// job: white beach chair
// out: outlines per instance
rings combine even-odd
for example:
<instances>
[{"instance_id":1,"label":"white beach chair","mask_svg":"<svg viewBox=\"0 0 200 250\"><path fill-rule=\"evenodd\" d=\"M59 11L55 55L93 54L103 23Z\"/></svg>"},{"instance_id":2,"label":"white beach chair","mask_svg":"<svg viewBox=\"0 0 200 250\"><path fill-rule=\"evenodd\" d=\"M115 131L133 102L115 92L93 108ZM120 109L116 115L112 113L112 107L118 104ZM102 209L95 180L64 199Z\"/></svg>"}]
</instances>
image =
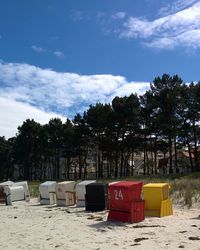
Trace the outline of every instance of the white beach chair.
<instances>
[{"instance_id":1,"label":"white beach chair","mask_svg":"<svg viewBox=\"0 0 200 250\"><path fill-rule=\"evenodd\" d=\"M12 202L25 200L25 191L23 186L14 186L4 185L6 186L2 186L4 187L4 191L6 195L6 204L8 205L12 205Z\"/></svg>"},{"instance_id":2,"label":"white beach chair","mask_svg":"<svg viewBox=\"0 0 200 250\"><path fill-rule=\"evenodd\" d=\"M63 181L65 182L60 182L56 184L56 195L57 205L60 206L64 206L75 205L76 201L75 188L75 181Z\"/></svg>"},{"instance_id":3,"label":"white beach chair","mask_svg":"<svg viewBox=\"0 0 200 250\"><path fill-rule=\"evenodd\" d=\"M80 207L85 207L85 199L86 189L86 185L91 184L89 183L94 183L97 181L95 180L87 180L83 181L77 184L76 186L76 190L77 206Z\"/></svg>"},{"instance_id":4,"label":"white beach chair","mask_svg":"<svg viewBox=\"0 0 200 250\"><path fill-rule=\"evenodd\" d=\"M30 195L29 193L27 181L17 182L8 181L0 183L0 186L3 186L4 188L5 193L7 198L6 197L6 201L7 205L12 205L12 202L17 201L25 200L26 201L30 201Z\"/></svg>"},{"instance_id":5,"label":"white beach chair","mask_svg":"<svg viewBox=\"0 0 200 250\"><path fill-rule=\"evenodd\" d=\"M28 185L27 181L19 181L21 182L16 182L12 185L15 186L23 186L25 191L25 199L27 202L30 201L30 195L28 187Z\"/></svg>"},{"instance_id":6,"label":"white beach chair","mask_svg":"<svg viewBox=\"0 0 200 250\"><path fill-rule=\"evenodd\" d=\"M43 205L54 205L56 202L56 181L47 181L45 182L41 184L40 184L39 188L40 196L40 204Z\"/></svg>"}]
</instances>

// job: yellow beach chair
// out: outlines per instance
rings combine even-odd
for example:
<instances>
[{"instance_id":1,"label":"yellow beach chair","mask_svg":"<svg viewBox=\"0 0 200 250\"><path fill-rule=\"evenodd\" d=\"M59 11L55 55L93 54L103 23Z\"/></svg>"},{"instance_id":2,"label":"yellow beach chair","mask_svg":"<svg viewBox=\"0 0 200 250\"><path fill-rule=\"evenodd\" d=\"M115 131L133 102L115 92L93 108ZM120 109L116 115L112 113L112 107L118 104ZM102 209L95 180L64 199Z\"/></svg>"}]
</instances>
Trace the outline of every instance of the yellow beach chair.
<instances>
[{"instance_id":1,"label":"yellow beach chair","mask_svg":"<svg viewBox=\"0 0 200 250\"><path fill-rule=\"evenodd\" d=\"M169 197L169 195L170 185L167 183L150 183L143 186L143 191L145 203L145 216L155 216L159 217L168 216L173 214L172 201Z\"/></svg>"}]
</instances>

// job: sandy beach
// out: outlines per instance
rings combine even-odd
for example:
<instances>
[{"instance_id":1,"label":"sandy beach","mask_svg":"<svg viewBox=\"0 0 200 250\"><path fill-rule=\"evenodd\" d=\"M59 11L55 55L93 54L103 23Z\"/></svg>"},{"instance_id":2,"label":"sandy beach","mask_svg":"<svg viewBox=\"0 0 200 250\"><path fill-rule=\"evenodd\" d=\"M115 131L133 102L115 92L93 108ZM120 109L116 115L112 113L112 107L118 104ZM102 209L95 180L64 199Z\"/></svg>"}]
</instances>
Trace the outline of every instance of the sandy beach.
<instances>
[{"instance_id":1,"label":"sandy beach","mask_svg":"<svg viewBox=\"0 0 200 250\"><path fill-rule=\"evenodd\" d=\"M146 218L142 223L132 224L107 221L107 211L95 213L85 212L84 208L48 206L40 206L37 199L31 199L29 203L23 202L15 202L13 206L0 205L1 222L0 225L0 249L10 250L13 249L57 249L76 250L83 249L100 250L107 249L111 250L118 249L178 249L182 248L200 250L200 209L186 209L174 208L174 215L161 218Z\"/></svg>"}]
</instances>

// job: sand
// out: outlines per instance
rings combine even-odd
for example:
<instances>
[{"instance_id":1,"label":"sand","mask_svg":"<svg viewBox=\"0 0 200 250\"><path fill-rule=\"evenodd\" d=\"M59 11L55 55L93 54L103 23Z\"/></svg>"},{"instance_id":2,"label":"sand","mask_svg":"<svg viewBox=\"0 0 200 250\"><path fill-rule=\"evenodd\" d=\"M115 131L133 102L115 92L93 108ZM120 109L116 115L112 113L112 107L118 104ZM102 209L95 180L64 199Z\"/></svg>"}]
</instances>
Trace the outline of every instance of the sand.
<instances>
[{"instance_id":1,"label":"sand","mask_svg":"<svg viewBox=\"0 0 200 250\"><path fill-rule=\"evenodd\" d=\"M200 209L186 209L174 208L174 215L161 218L146 218L143 222L135 224L122 223L118 222L107 222L107 211L95 213L87 212L82 208L70 207L44 206L39 205L37 199L31 199L29 203L23 202L16 202L11 206L0 205L0 249L6 250L15 249L56 249L75 250L85 249L100 250L107 249L111 250L122 249L170 249L170 250L183 248L192 250L193 249L200 250Z\"/></svg>"}]
</instances>

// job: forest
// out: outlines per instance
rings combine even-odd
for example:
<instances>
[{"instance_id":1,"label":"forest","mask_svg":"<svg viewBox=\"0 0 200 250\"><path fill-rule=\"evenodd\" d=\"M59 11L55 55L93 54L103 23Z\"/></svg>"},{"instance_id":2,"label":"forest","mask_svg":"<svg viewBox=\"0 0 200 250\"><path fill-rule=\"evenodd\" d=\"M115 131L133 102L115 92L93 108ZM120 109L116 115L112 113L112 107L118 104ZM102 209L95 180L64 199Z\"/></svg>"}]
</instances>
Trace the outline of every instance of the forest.
<instances>
[{"instance_id":1,"label":"forest","mask_svg":"<svg viewBox=\"0 0 200 250\"><path fill-rule=\"evenodd\" d=\"M33 120L28 119L19 126L16 136L8 139L4 137L0 137L0 180L13 179L16 167L19 172L19 179L33 180L60 179L62 169L64 164L65 179L69 179L70 173L74 173L74 178L79 179L87 178L88 170L88 151L93 150L96 156L96 165L94 171L97 178L116 178L134 175L133 166L129 166L135 152L142 152L143 158L143 162L142 166L144 175L154 175L159 174L158 167L158 152L162 152L164 157L169 156L169 173L172 173L172 165L178 166L180 163L177 156L179 150L187 149L189 156L189 168L191 172L200 172L200 155L198 150L198 146L200 141L200 82L185 83L178 75L171 76L165 73L160 77L156 77L150 85L150 88L144 94L139 96L134 93L129 96L120 97L116 96L111 103L97 103L91 106L82 114L77 113L72 120L66 118L65 124L58 118L51 119L48 124L42 125ZM175 159L173 164L173 154Z\"/></svg>"}]
</instances>

